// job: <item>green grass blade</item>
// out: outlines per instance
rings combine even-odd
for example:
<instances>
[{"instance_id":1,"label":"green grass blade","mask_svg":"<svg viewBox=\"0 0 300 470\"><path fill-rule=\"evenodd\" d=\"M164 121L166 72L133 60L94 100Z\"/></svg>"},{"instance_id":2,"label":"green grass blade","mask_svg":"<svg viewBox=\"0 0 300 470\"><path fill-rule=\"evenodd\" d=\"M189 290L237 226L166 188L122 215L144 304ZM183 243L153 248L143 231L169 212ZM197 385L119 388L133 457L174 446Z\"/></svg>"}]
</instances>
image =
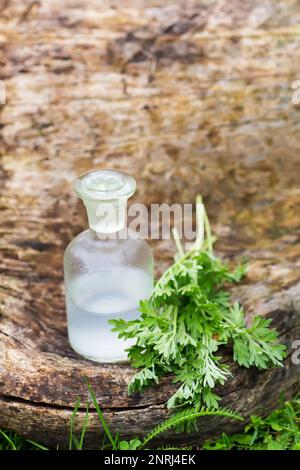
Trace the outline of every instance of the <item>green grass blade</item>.
<instances>
[{"instance_id":1,"label":"green grass blade","mask_svg":"<svg viewBox=\"0 0 300 470\"><path fill-rule=\"evenodd\" d=\"M89 407L88 403L87 403L85 419L84 420L83 426L80 438L79 445L79 450L82 450L83 446L84 439L87 427L89 415Z\"/></svg>"},{"instance_id":2,"label":"green grass blade","mask_svg":"<svg viewBox=\"0 0 300 470\"><path fill-rule=\"evenodd\" d=\"M80 398L78 398L75 404L75 406L70 419L70 424L69 443L69 450L72 450L72 446L74 438L74 424L76 415L80 406L81 402Z\"/></svg>"},{"instance_id":3,"label":"green grass blade","mask_svg":"<svg viewBox=\"0 0 300 470\"><path fill-rule=\"evenodd\" d=\"M97 412L98 416L103 428L105 433L111 444L113 450L117 450L117 447L114 439L109 429L102 412L97 401L95 394L92 388L88 382L87 386L93 402L95 408Z\"/></svg>"},{"instance_id":4,"label":"green grass blade","mask_svg":"<svg viewBox=\"0 0 300 470\"><path fill-rule=\"evenodd\" d=\"M16 446L15 445L11 439L4 431L0 430L0 435L2 435L2 436L7 442L10 445L11 449L12 450L17 450Z\"/></svg>"},{"instance_id":5,"label":"green grass blade","mask_svg":"<svg viewBox=\"0 0 300 470\"><path fill-rule=\"evenodd\" d=\"M49 450L49 449L41 444L38 443L29 439L25 439L27 440L25 441L29 443L38 449L41 450Z\"/></svg>"}]
</instances>

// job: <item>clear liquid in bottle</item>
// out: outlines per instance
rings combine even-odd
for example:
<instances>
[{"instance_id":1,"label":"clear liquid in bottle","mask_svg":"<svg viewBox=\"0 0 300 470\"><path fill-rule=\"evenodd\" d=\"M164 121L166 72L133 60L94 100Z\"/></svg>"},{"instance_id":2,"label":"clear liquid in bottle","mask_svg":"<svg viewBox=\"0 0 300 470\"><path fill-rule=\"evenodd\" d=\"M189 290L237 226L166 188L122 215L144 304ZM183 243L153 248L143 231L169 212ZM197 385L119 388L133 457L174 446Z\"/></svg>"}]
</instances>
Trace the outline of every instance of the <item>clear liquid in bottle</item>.
<instances>
[{"instance_id":1,"label":"clear liquid in bottle","mask_svg":"<svg viewBox=\"0 0 300 470\"><path fill-rule=\"evenodd\" d=\"M133 344L134 340L119 339L116 333L111 331L112 325L107 322L112 319L122 318L126 321L138 319L140 313L138 309L139 300L150 296L152 288L152 277L143 270L132 268L99 273L73 280L69 286L66 302L67 306L68 328L69 340L74 350L89 359L102 362L121 361L126 360L127 356L124 350Z\"/></svg>"}]
</instances>

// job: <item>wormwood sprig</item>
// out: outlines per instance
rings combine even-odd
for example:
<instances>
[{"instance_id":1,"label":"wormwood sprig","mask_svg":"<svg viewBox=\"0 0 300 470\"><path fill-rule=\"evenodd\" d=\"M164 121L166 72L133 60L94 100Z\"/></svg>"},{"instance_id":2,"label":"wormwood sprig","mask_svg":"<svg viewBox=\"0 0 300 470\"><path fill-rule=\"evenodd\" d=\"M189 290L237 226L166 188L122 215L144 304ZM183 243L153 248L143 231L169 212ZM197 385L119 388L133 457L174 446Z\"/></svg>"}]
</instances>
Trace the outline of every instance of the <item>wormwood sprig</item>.
<instances>
[{"instance_id":1,"label":"wormwood sprig","mask_svg":"<svg viewBox=\"0 0 300 470\"><path fill-rule=\"evenodd\" d=\"M130 394L141 390L153 383L158 383L163 375L174 374L174 382L180 384L177 390L169 399L166 405L170 408L181 406L193 406L197 410L204 405L208 408L217 408L220 397L213 391L217 385L223 385L231 376L231 372L223 361L220 352L221 347L228 344L233 345L233 359L241 366L246 367L255 366L262 370L274 366L281 366L285 353L285 346L278 343L278 332L270 328L271 320L255 316L251 325L246 325L244 308L238 303L230 302L230 296L226 289L228 285L240 281L247 269L243 263L231 272L227 265L213 253L213 239L209 222L202 199L198 197L196 203L197 233L195 242L191 249L185 252L181 244L178 233L174 230L174 237L177 250L174 262L157 282L149 299L141 301L140 306L141 315L139 319L127 322L121 319L110 321L120 338L135 339L135 344L128 349L128 356L133 367L141 369L132 379L128 389Z\"/></svg>"}]
</instances>

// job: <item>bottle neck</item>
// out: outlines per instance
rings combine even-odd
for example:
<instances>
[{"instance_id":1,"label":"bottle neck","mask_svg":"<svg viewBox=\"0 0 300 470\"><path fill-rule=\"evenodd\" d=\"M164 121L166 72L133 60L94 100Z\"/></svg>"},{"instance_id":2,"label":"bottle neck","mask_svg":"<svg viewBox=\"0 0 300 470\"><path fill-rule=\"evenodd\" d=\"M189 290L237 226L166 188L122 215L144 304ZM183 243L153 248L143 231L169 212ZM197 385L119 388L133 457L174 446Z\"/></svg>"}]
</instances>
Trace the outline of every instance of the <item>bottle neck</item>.
<instances>
[{"instance_id":1,"label":"bottle neck","mask_svg":"<svg viewBox=\"0 0 300 470\"><path fill-rule=\"evenodd\" d=\"M101 201L101 202L86 199L84 202L87 212L88 220L90 229L100 234L112 234L120 231L125 228L127 220L127 197L121 197L114 200Z\"/></svg>"}]
</instances>

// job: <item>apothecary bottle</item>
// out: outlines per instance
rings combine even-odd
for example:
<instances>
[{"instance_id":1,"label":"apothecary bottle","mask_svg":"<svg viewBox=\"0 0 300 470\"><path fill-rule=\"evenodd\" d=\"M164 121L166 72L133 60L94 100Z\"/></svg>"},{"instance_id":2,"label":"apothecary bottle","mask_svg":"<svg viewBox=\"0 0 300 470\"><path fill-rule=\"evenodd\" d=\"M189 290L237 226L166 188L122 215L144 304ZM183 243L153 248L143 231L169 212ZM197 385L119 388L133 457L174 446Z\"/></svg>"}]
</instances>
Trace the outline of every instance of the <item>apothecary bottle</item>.
<instances>
[{"instance_id":1,"label":"apothecary bottle","mask_svg":"<svg viewBox=\"0 0 300 470\"><path fill-rule=\"evenodd\" d=\"M136 319L139 315L138 306L140 300L150 296L153 285L153 259L151 249L145 240L136 236L126 226L127 200L135 191L136 183L134 178L121 171L109 170L94 170L82 175L75 183L75 192L84 202L87 212L89 228L81 233L72 240L66 249L64 259L64 270L69 343L75 351L86 358L100 362L115 362L127 360L126 350L134 341L119 339L116 333L112 332L108 320L115 318L129 320Z\"/></svg>"}]
</instances>

